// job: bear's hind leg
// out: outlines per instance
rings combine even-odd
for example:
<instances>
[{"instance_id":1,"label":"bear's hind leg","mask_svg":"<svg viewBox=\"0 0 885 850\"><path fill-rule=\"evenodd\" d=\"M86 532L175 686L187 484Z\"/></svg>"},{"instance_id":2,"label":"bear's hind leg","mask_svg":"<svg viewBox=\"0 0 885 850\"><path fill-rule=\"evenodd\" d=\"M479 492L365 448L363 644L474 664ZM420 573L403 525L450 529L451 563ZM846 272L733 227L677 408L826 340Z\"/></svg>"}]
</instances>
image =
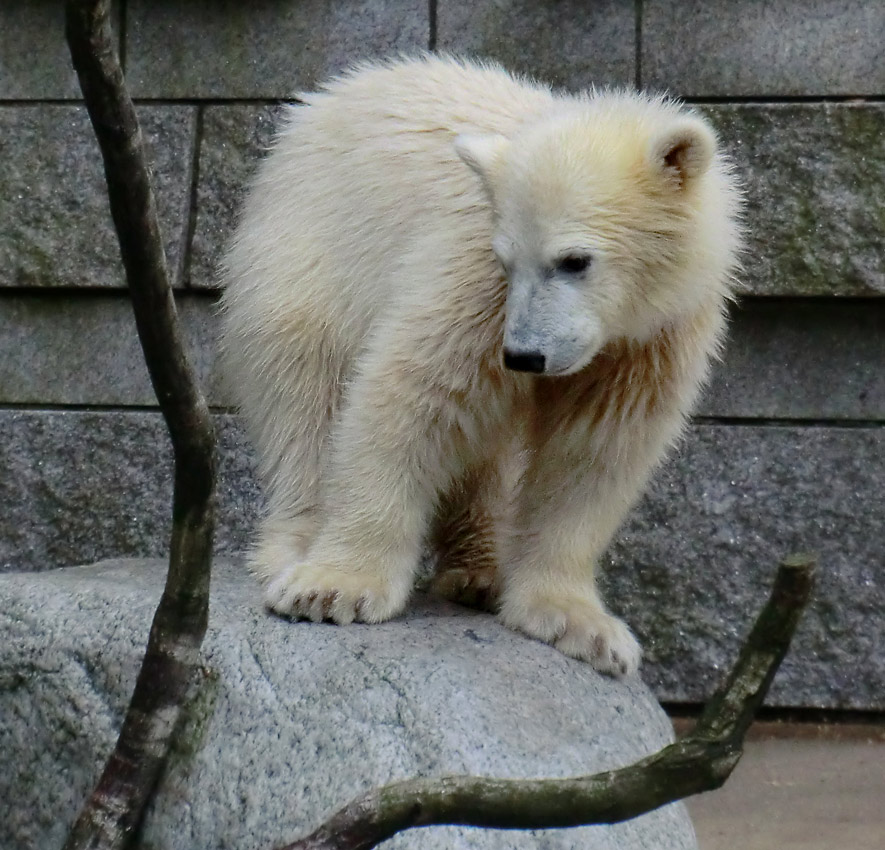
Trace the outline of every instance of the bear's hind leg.
<instances>
[{"instance_id":1,"label":"bear's hind leg","mask_svg":"<svg viewBox=\"0 0 885 850\"><path fill-rule=\"evenodd\" d=\"M248 567L265 585L306 554L319 530L322 476L333 421L341 402L341 391L348 364L345 350L328 335L311 334L305 328L294 346L281 327L268 321L266 326L250 328L250 345L239 354L239 383L240 407L258 451L259 469L267 504L267 512L260 522L256 542L248 558Z\"/></svg>"},{"instance_id":2,"label":"bear's hind leg","mask_svg":"<svg viewBox=\"0 0 885 850\"><path fill-rule=\"evenodd\" d=\"M498 535L501 519L499 515L504 502L497 471L491 472L484 468L466 477L450 491L443 500L429 542L430 547L436 558L436 571L430 586L432 592L454 602L487 611L496 610L499 591Z\"/></svg>"}]
</instances>

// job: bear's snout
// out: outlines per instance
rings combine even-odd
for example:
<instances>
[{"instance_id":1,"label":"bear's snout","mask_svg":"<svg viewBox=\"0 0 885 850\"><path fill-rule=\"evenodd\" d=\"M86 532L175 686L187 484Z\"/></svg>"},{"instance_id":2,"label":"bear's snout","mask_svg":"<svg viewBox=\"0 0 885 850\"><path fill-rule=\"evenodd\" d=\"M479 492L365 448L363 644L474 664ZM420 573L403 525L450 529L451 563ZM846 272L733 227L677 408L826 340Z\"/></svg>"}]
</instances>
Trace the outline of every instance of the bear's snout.
<instances>
[{"instance_id":1,"label":"bear's snout","mask_svg":"<svg viewBox=\"0 0 885 850\"><path fill-rule=\"evenodd\" d=\"M545 369L545 355L536 351L517 351L504 347L504 366L510 370L537 373L543 373Z\"/></svg>"}]
</instances>

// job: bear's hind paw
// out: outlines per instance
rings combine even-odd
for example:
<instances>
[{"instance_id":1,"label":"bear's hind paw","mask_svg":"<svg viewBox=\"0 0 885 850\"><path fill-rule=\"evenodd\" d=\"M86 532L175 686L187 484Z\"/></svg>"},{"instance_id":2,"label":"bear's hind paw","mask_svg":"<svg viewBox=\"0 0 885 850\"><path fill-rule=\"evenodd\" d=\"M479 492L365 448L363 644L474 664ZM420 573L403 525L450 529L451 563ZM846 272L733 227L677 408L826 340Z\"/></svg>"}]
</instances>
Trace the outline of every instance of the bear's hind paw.
<instances>
[{"instance_id":1,"label":"bear's hind paw","mask_svg":"<svg viewBox=\"0 0 885 850\"><path fill-rule=\"evenodd\" d=\"M497 600L499 592L496 567L486 565L478 568L444 568L437 573L430 585L430 590L435 594L455 603L485 611L494 611L497 607Z\"/></svg>"}]
</instances>

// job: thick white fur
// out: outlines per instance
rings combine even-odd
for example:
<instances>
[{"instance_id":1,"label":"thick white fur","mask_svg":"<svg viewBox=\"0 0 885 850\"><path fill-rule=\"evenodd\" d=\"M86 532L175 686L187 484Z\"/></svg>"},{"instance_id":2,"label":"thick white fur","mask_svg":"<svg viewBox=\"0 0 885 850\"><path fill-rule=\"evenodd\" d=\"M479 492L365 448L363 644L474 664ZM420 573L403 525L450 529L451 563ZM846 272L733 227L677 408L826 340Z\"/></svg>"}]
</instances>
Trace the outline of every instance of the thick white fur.
<instances>
[{"instance_id":1,"label":"thick white fur","mask_svg":"<svg viewBox=\"0 0 885 850\"><path fill-rule=\"evenodd\" d=\"M489 521L484 544L497 560L501 586L500 615L504 622L615 675L636 669L641 651L626 626L607 612L595 589L593 566L669 445L675 440L719 343L738 243L737 192L708 125L675 103L623 91L564 96L490 66L431 57L361 67L288 111L278 138L255 180L226 262L223 356L257 449L269 507L250 564L264 584L267 605L278 613L340 623L384 621L406 605L424 541L447 493L470 492ZM545 349L550 375L509 372L501 363L505 338ZM573 278L555 271L558 259L577 250L592 257L586 275Z\"/></svg>"}]
</instances>

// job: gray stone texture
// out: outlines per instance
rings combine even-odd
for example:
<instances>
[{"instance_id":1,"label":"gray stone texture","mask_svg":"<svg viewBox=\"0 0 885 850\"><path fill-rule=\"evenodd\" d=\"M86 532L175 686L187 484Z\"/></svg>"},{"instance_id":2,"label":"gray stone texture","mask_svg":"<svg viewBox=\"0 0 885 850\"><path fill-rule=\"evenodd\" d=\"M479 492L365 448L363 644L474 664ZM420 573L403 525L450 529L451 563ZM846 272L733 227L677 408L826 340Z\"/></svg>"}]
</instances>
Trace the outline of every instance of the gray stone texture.
<instances>
[{"instance_id":1,"label":"gray stone texture","mask_svg":"<svg viewBox=\"0 0 885 850\"><path fill-rule=\"evenodd\" d=\"M101 157L84 106L35 104L0 106L0 287L120 287L125 280L110 215ZM196 109L188 106L139 106L138 111L153 168L156 199L171 276L176 280L188 223Z\"/></svg>"},{"instance_id":2,"label":"gray stone texture","mask_svg":"<svg viewBox=\"0 0 885 850\"><path fill-rule=\"evenodd\" d=\"M197 210L189 263L188 283L193 287L210 288L219 286L219 263L237 219L247 186L259 160L270 146L281 107L268 105L237 104L204 107L199 159L199 173L196 192Z\"/></svg>"},{"instance_id":3,"label":"gray stone texture","mask_svg":"<svg viewBox=\"0 0 885 850\"><path fill-rule=\"evenodd\" d=\"M405 617L384 625L339 627L283 621L263 612L255 586L240 564L216 563L203 678L187 708L178 743L141 827L140 846L184 850L278 846L302 835L359 792L401 778L466 773L505 777L572 776L625 766L666 745L673 738L670 722L637 678L615 682L547 647L500 627L492 617L431 600L417 603ZM6 767L0 773L0 846L36 850L60 847L78 806L90 788L117 729L162 584L162 562L117 561L50 573L0 576L0 640L6 649L0 658L0 741ZM500 849L693 850L697 842L683 805L676 804L620 825L529 833L437 827L403 833L383 846L432 850Z\"/></svg>"},{"instance_id":4,"label":"gray stone texture","mask_svg":"<svg viewBox=\"0 0 885 850\"><path fill-rule=\"evenodd\" d=\"M0 506L0 571L48 569L119 555L160 556L166 554L171 530L172 462L171 445L161 415L155 412L42 411L0 410ZM252 455L242 431L232 416L217 416L219 470L216 551L235 552L246 548L261 500L252 470Z\"/></svg>"},{"instance_id":5,"label":"gray stone texture","mask_svg":"<svg viewBox=\"0 0 885 850\"><path fill-rule=\"evenodd\" d=\"M0 100L35 99L71 99L80 97L80 90L65 40L64 27L64 4L55 0L11 0L0 5ZM114 2L112 9L115 33L119 32L118 23L119 4Z\"/></svg>"},{"instance_id":6,"label":"gray stone texture","mask_svg":"<svg viewBox=\"0 0 885 850\"><path fill-rule=\"evenodd\" d=\"M439 0L437 46L439 50L500 61L507 68L559 86L574 88L611 84L633 86L636 76L635 11L633 0L598 0L591 4L577 0Z\"/></svg>"},{"instance_id":7,"label":"gray stone texture","mask_svg":"<svg viewBox=\"0 0 885 850\"><path fill-rule=\"evenodd\" d=\"M723 360L715 366L710 386L702 396L697 413L704 417L854 420L885 420L885 301L828 301L795 299L747 299L734 312ZM74 297L11 293L0 295L0 404L132 406L152 406L156 404L135 331L131 307L125 293L81 293ZM214 301L204 295L180 295L177 302L195 370L211 405L231 408L235 399L220 375L216 360L217 321Z\"/></svg>"},{"instance_id":8,"label":"gray stone texture","mask_svg":"<svg viewBox=\"0 0 885 850\"><path fill-rule=\"evenodd\" d=\"M817 596L769 700L772 705L885 710L885 632L885 559L881 545L881 481L885 479L885 430L881 427L803 427L694 425L628 521L603 566L607 600L633 625L646 650L643 675L661 700L696 702L707 698L764 599L779 558L795 550L816 550L822 562ZM159 413L41 412L0 410L0 503L6 507L0 521L0 571L45 569L115 556L162 555L167 545L171 494L169 446ZM219 551L231 552L246 547L260 503L246 442L234 417L216 416L220 434Z\"/></svg>"},{"instance_id":9,"label":"gray stone texture","mask_svg":"<svg viewBox=\"0 0 885 850\"><path fill-rule=\"evenodd\" d=\"M47 405L154 406L158 403L150 382L136 330L131 302L125 293L90 292L67 295L22 293L0 294L0 403ZM176 300L188 351L199 382L212 404L223 404L225 396L215 367L216 329L213 301L205 297L189 297L183 294Z\"/></svg>"},{"instance_id":10,"label":"gray stone texture","mask_svg":"<svg viewBox=\"0 0 885 850\"><path fill-rule=\"evenodd\" d=\"M845 95L881 94L885 89L885 3L868 0L714 0L646 0L642 5L642 86L668 90L682 96Z\"/></svg>"},{"instance_id":11,"label":"gray stone texture","mask_svg":"<svg viewBox=\"0 0 885 850\"><path fill-rule=\"evenodd\" d=\"M749 242L744 258L746 270L741 276L748 292L761 295L885 295L885 141L885 104L804 103L800 104L727 104L703 107L718 128L744 182L747 196L746 220Z\"/></svg>"},{"instance_id":12,"label":"gray stone texture","mask_svg":"<svg viewBox=\"0 0 885 850\"><path fill-rule=\"evenodd\" d=\"M605 598L634 628L645 650L643 676L661 700L696 702L707 699L723 670L729 666L759 607L766 597L779 559L791 552L812 551L819 555L820 567L816 592L768 700L770 705L885 710L885 551L882 546L882 482L885 478L885 429L876 426L848 428L696 425L658 476L613 546L604 576Z\"/></svg>"},{"instance_id":13,"label":"gray stone texture","mask_svg":"<svg viewBox=\"0 0 885 850\"><path fill-rule=\"evenodd\" d=\"M429 35L429 8L427 0L288 0L247 4L232 0L198 0L184 4L170 0L131 0L127 4L127 77L134 97L151 98L289 98L299 89L308 88L361 60L428 48Z\"/></svg>"},{"instance_id":14,"label":"gray stone texture","mask_svg":"<svg viewBox=\"0 0 885 850\"><path fill-rule=\"evenodd\" d=\"M878 300L849 300L755 298L742 300L731 312L730 330L721 361L714 366L711 382L702 396L696 413L701 416L731 418L764 418L814 420L885 420L885 302Z\"/></svg>"}]
</instances>

